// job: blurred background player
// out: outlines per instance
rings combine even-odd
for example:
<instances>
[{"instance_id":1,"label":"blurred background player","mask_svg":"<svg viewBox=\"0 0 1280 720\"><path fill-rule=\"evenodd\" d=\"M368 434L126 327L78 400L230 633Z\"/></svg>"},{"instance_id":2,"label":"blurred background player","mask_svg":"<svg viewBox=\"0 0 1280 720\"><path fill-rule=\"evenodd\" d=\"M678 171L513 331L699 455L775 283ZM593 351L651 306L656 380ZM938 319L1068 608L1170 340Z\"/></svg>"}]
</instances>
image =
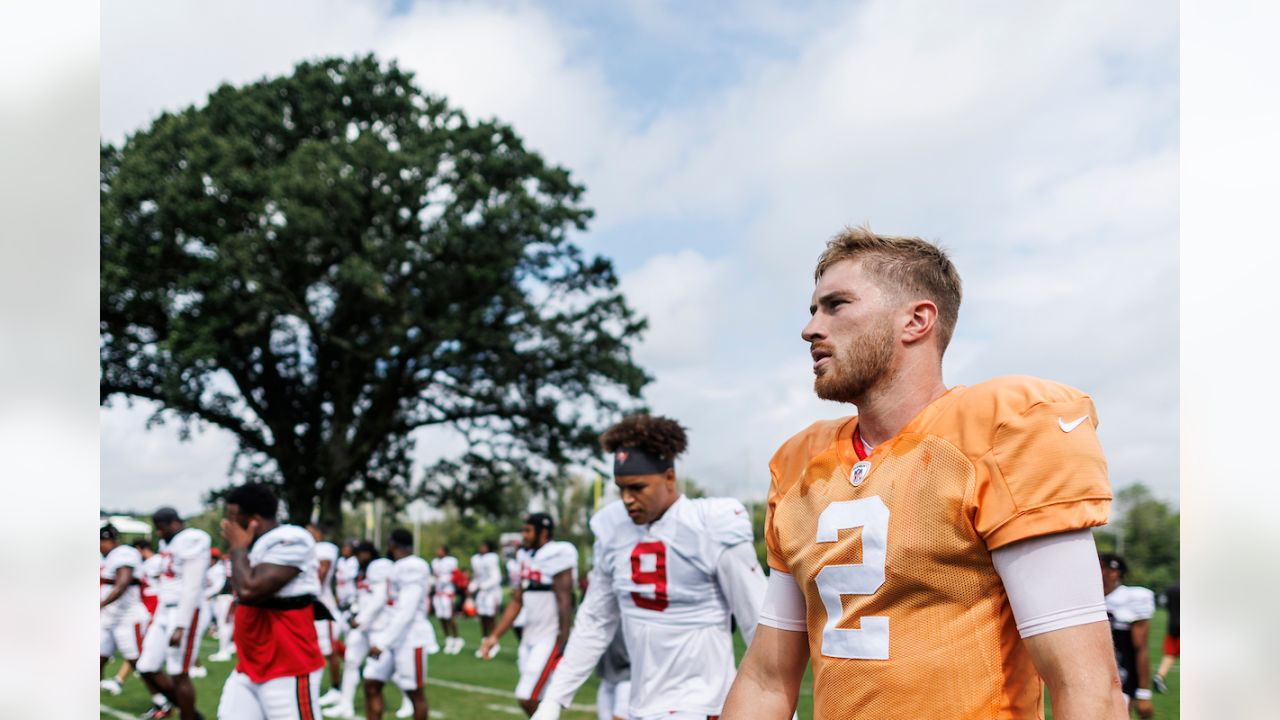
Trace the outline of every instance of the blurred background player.
<instances>
[{"instance_id":1,"label":"blurred background player","mask_svg":"<svg viewBox=\"0 0 1280 720\"><path fill-rule=\"evenodd\" d=\"M221 562L221 554L218 548L211 548L210 553L209 565L205 573L203 584L204 605L210 617L204 624L206 628L216 628L216 615L213 602L215 597L222 592L226 585L227 578ZM200 656L200 645L203 635L196 639L196 648L193 654L192 666L189 672L191 678L202 678L207 677L208 671L203 665Z\"/></svg>"},{"instance_id":2,"label":"blurred background player","mask_svg":"<svg viewBox=\"0 0 1280 720\"><path fill-rule=\"evenodd\" d=\"M233 641L234 629L233 615L234 611L234 597L231 579L231 563L228 555L224 555L219 558L216 566L222 575L222 584L220 590L213 596L210 609L217 628L219 647L217 651L209 657L212 662L229 662L235 650Z\"/></svg>"},{"instance_id":3,"label":"blurred background player","mask_svg":"<svg viewBox=\"0 0 1280 720\"><path fill-rule=\"evenodd\" d=\"M142 559L141 570L135 577L139 582L141 601L147 613L147 623L149 624L154 616L158 603L157 584L160 571L159 566L160 560L149 539L141 538L130 543L139 553ZM117 687L121 687L132 670L135 662L124 659L114 678L114 686L103 687L111 693ZM160 701L164 702L163 696L150 689Z\"/></svg>"},{"instance_id":4,"label":"blurred background player","mask_svg":"<svg viewBox=\"0 0 1280 720\"><path fill-rule=\"evenodd\" d=\"M101 688L113 695L119 695L122 689L118 679L101 680L101 673L109 659L118 651L126 663L135 662L138 658L150 617L141 599L140 586L141 571L143 559L135 547L120 544L118 531L111 523L100 528L100 552L103 556L100 565L100 674Z\"/></svg>"},{"instance_id":5,"label":"blurred background player","mask_svg":"<svg viewBox=\"0 0 1280 720\"><path fill-rule=\"evenodd\" d=\"M1142 718L1153 717L1154 711L1151 701L1151 667L1148 648L1150 620L1155 611L1154 593L1146 588L1124 585L1123 580L1127 572L1127 563L1117 554L1106 553L1099 556L1108 618L1111 626L1115 655L1123 692L1131 707Z\"/></svg>"},{"instance_id":6,"label":"blurred background player","mask_svg":"<svg viewBox=\"0 0 1280 720\"><path fill-rule=\"evenodd\" d=\"M340 553L339 548L333 543L327 541L323 529L314 524L307 524L307 530L315 540L315 550L318 567L317 571L320 585L319 601L328 609L331 619L316 621L316 630L321 652L328 664L330 690L321 696L319 701L322 706L330 705L340 700L340 692L338 688L342 676L341 672L342 658L336 648L339 632L335 621L339 616L333 587Z\"/></svg>"},{"instance_id":7,"label":"blurred background player","mask_svg":"<svg viewBox=\"0 0 1280 720\"><path fill-rule=\"evenodd\" d=\"M492 652L501 637L513 624L518 614L524 611L525 622L517 657L519 676L515 693L518 703L531 716L538 708L540 699L560 660L568 638L573 615L574 591L579 552L571 543L553 540L554 522L546 513L533 513L527 517L522 527L522 541L527 551L519 571L520 584L492 633L483 639L480 649L482 659L492 659Z\"/></svg>"},{"instance_id":8,"label":"blurred background player","mask_svg":"<svg viewBox=\"0 0 1280 720\"><path fill-rule=\"evenodd\" d=\"M426 615L426 597L431 578L430 568L425 560L413 554L414 541L411 533L403 528L391 531L388 553L394 562L389 579L390 607L383 612L389 615L384 626L370 633L369 659L364 670L367 719L381 720L384 708L382 686L392 678L412 704L412 717L416 720L425 720L429 714L424 689L430 647L435 645L434 631Z\"/></svg>"},{"instance_id":9,"label":"blurred background player","mask_svg":"<svg viewBox=\"0 0 1280 720\"><path fill-rule=\"evenodd\" d=\"M630 692L631 688L630 661L623 630L620 625L613 638L597 665L595 671L600 680L597 692L597 710L598 720L628 720L630 716Z\"/></svg>"},{"instance_id":10,"label":"blurred background player","mask_svg":"<svg viewBox=\"0 0 1280 720\"><path fill-rule=\"evenodd\" d=\"M341 546L334 576L334 593L340 615L340 627L345 630L350 616L350 610L356 599L356 579L360 569L360 564L355 555L355 550L359 541L352 539L347 539Z\"/></svg>"},{"instance_id":11,"label":"blurred background player","mask_svg":"<svg viewBox=\"0 0 1280 720\"><path fill-rule=\"evenodd\" d=\"M352 603L344 659L344 672L341 685L339 702L324 711L324 716L338 718L355 718L354 700L361 673L361 666L368 655L370 635L385 626L388 616L389 586L393 564L391 560L378 556L376 547L368 541L362 541L355 546L353 558L357 561L357 572L354 580L355 596Z\"/></svg>"},{"instance_id":12,"label":"blurred background player","mask_svg":"<svg viewBox=\"0 0 1280 720\"><path fill-rule=\"evenodd\" d=\"M448 545L442 544L436 549L436 556L431 562L430 566L434 581L434 588L432 598L432 607L441 624L442 634L446 635L443 650L445 654L457 654L466 642L458 635L456 620L454 617L456 589L454 583L454 573L458 568L458 560L449 553Z\"/></svg>"},{"instance_id":13,"label":"blurred background player","mask_svg":"<svg viewBox=\"0 0 1280 720\"><path fill-rule=\"evenodd\" d=\"M1164 640L1162 658L1156 673L1152 679L1156 691L1162 693L1167 692L1166 676L1180 656L1180 642L1179 585L1175 584L1166 590L1166 605L1169 613L1166 634Z\"/></svg>"},{"instance_id":14,"label":"blurred background player","mask_svg":"<svg viewBox=\"0 0 1280 720\"><path fill-rule=\"evenodd\" d=\"M492 549L492 545L487 541L482 541L476 554L471 557L472 578L469 587L482 630L482 637L488 636L493 630L496 617L500 609L502 594L502 577L498 555ZM500 646L494 646L490 655L495 655L500 651ZM481 657L481 653L477 650L476 657Z\"/></svg>"},{"instance_id":15,"label":"blurred background player","mask_svg":"<svg viewBox=\"0 0 1280 720\"><path fill-rule=\"evenodd\" d=\"M594 564L587 592L563 658L534 720L556 720L622 628L631 659L629 718L677 720L718 716L735 676L731 618L735 619L746 643L750 645L767 586L754 549L750 516L740 501L728 498L687 499L678 489L674 460L688 447L684 427L668 418L639 414L625 418L601 435L602 446L614 457L614 479L622 499L606 506L592 518Z\"/></svg>"},{"instance_id":16,"label":"blurred background player","mask_svg":"<svg viewBox=\"0 0 1280 720\"><path fill-rule=\"evenodd\" d=\"M218 720L319 720L318 691L324 664L316 634L316 619L328 611L317 599L320 592L313 537L301 527L277 522L278 500L267 486L253 482L233 488L225 495L225 516L221 523L232 565L232 582L237 604L235 614L235 640L238 664L225 683L218 707Z\"/></svg>"},{"instance_id":17,"label":"blurred background player","mask_svg":"<svg viewBox=\"0 0 1280 720\"><path fill-rule=\"evenodd\" d=\"M195 689L188 675L200 641L209 623L209 612L205 599L204 584L211 551L211 537L201 529L187 528L174 508L162 507L152 515L153 525L160 536L159 555L162 559L158 590L159 607L144 639L142 651L136 664L136 670L147 682L179 709L183 720L201 717L195 710ZM161 710L158 705L151 711L160 714Z\"/></svg>"}]
</instances>

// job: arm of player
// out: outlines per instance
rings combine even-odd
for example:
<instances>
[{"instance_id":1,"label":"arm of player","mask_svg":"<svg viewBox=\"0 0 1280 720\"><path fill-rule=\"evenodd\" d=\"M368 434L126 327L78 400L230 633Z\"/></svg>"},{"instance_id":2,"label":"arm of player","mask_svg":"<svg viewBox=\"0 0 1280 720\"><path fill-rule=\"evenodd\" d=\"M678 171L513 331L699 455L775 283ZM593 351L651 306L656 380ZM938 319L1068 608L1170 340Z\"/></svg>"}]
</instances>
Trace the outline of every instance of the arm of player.
<instances>
[{"instance_id":1,"label":"arm of player","mask_svg":"<svg viewBox=\"0 0 1280 720\"><path fill-rule=\"evenodd\" d=\"M329 569L332 564L330 560L326 559L323 559L318 561L318 580L321 586L322 593L327 589L325 586L325 580L328 575Z\"/></svg>"},{"instance_id":2,"label":"arm of player","mask_svg":"<svg viewBox=\"0 0 1280 720\"><path fill-rule=\"evenodd\" d=\"M481 657L486 660L490 659L490 651L506 631L512 626L522 607L523 590L518 585L513 591L511 600L508 604L502 615L498 620L491 634L482 639L481 645L478 651Z\"/></svg>"},{"instance_id":3,"label":"arm of player","mask_svg":"<svg viewBox=\"0 0 1280 720\"><path fill-rule=\"evenodd\" d=\"M1135 697L1134 706L1141 718L1149 718L1153 716L1154 712L1150 697L1152 682L1151 666L1148 647L1150 622L1146 620L1141 620L1131 623L1131 636L1134 647L1137 673L1137 686L1139 694L1145 689L1144 697Z\"/></svg>"},{"instance_id":4,"label":"arm of player","mask_svg":"<svg viewBox=\"0 0 1280 720\"><path fill-rule=\"evenodd\" d=\"M181 564L182 572L180 597L175 617L174 636L178 637L178 630L189 628L193 622L193 616L204 602L204 584L210 549L209 537L201 531L195 540L191 541L184 551L184 555L174 559ZM171 637L171 644L175 644Z\"/></svg>"},{"instance_id":5,"label":"arm of player","mask_svg":"<svg viewBox=\"0 0 1280 720\"><path fill-rule=\"evenodd\" d=\"M554 575L552 582L552 588L557 604L558 623L559 627L555 645L563 651L567 643L573 620L574 583L572 570L564 570Z\"/></svg>"},{"instance_id":6,"label":"arm of player","mask_svg":"<svg viewBox=\"0 0 1280 720\"><path fill-rule=\"evenodd\" d=\"M387 625L372 636L370 642L372 647L384 650L397 644L410 627L414 616L422 606L424 599L423 585L419 583L414 583L408 585L401 590L394 606L393 613Z\"/></svg>"},{"instance_id":7,"label":"arm of player","mask_svg":"<svg viewBox=\"0 0 1280 720\"><path fill-rule=\"evenodd\" d=\"M1096 551L1091 531L1085 529L1032 538L1001 547L992 552L992 561L1006 591L1017 627L1038 671L1048 686L1055 720L1077 720L1126 717L1107 618Z\"/></svg>"},{"instance_id":8,"label":"arm of player","mask_svg":"<svg viewBox=\"0 0 1280 720\"><path fill-rule=\"evenodd\" d=\"M1103 621L1069 627L1023 639L1037 669L1047 685L1055 720L1087 720L1101 718L1124 720L1129 716L1123 700L1108 623Z\"/></svg>"},{"instance_id":9,"label":"arm of player","mask_svg":"<svg viewBox=\"0 0 1280 720\"><path fill-rule=\"evenodd\" d=\"M785 720L792 717L797 703L802 678L809 659L808 634L804 631L784 630L760 623L737 672L720 716L722 720Z\"/></svg>"},{"instance_id":10,"label":"arm of player","mask_svg":"<svg viewBox=\"0 0 1280 720\"><path fill-rule=\"evenodd\" d=\"M759 565L755 550L751 543L743 542L726 549L721 555L717 564L717 582L737 623L746 644L750 645L757 626L768 583Z\"/></svg>"},{"instance_id":11,"label":"arm of player","mask_svg":"<svg viewBox=\"0 0 1280 720\"><path fill-rule=\"evenodd\" d=\"M585 598L578 612L562 657L542 697L552 702L543 705L569 706L577 691L593 672L601 656L605 653L617 630L620 620L620 609L612 589L612 580L599 569L592 570Z\"/></svg>"},{"instance_id":12,"label":"arm of player","mask_svg":"<svg viewBox=\"0 0 1280 720\"><path fill-rule=\"evenodd\" d=\"M112 589L106 597L101 600L99 608L103 608L119 599L124 593L133 579L133 573L131 568L127 566L122 566L116 572Z\"/></svg>"}]
</instances>

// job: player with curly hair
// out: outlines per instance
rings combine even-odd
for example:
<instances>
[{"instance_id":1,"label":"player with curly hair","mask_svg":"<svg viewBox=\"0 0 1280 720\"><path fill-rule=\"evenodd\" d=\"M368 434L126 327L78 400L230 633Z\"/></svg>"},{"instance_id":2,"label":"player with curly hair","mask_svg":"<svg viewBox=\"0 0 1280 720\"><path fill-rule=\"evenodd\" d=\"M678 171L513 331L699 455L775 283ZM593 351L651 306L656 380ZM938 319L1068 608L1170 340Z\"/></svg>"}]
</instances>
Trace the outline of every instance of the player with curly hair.
<instances>
[{"instance_id":1,"label":"player with curly hair","mask_svg":"<svg viewBox=\"0 0 1280 720\"><path fill-rule=\"evenodd\" d=\"M631 659L630 718L702 719L719 714L735 674L730 615L735 619L746 641L750 643L767 585L754 550L750 517L740 501L727 498L689 499L680 493L673 461L687 449L686 429L672 419L640 414L626 418L603 433L600 443L613 457L615 481L622 499L607 506L592 518L594 564L589 585L562 659L534 716L535 720L554 720L593 670L621 624Z\"/></svg>"}]
</instances>

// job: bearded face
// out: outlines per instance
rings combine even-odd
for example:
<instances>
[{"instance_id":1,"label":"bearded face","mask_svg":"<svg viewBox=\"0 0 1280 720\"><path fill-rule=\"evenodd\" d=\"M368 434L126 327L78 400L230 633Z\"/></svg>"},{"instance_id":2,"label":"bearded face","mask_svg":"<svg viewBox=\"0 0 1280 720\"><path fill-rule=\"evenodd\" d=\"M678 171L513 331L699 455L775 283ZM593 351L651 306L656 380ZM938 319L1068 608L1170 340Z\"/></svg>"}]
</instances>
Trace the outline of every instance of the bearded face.
<instances>
[{"instance_id":1,"label":"bearded face","mask_svg":"<svg viewBox=\"0 0 1280 720\"><path fill-rule=\"evenodd\" d=\"M894 351L894 333L890 318L886 315L876 319L861 331L842 337L830 337L819 343L815 343L815 347L824 346L831 354L830 360L815 369L814 390L820 399L856 404L866 393L891 371Z\"/></svg>"}]
</instances>

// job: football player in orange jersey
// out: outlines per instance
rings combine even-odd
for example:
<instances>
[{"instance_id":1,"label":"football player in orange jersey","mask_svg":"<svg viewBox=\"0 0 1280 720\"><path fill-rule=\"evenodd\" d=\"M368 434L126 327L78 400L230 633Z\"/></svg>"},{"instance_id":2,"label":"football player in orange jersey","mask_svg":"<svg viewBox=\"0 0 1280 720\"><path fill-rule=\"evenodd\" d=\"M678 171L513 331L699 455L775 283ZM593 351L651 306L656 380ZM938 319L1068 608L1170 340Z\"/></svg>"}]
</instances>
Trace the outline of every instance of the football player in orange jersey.
<instances>
[{"instance_id":1,"label":"football player in orange jersey","mask_svg":"<svg viewBox=\"0 0 1280 720\"><path fill-rule=\"evenodd\" d=\"M1056 720L1125 718L1091 528L1105 523L1112 497L1096 432L1097 414L1089 396L1063 385L1028 377L1010 377L948 389L941 378L941 359L958 318L961 279L942 250L918 238L880 236L864 228L848 228L829 242L816 267L810 319L801 336L810 345L817 396L856 405L860 415L815 423L786 442L773 457L765 534L771 575L758 629L725 703L723 720L788 719L795 707L806 664L813 661L814 718L842 718L982 720L1043 717L1042 677L1048 688Z\"/></svg>"}]
</instances>

